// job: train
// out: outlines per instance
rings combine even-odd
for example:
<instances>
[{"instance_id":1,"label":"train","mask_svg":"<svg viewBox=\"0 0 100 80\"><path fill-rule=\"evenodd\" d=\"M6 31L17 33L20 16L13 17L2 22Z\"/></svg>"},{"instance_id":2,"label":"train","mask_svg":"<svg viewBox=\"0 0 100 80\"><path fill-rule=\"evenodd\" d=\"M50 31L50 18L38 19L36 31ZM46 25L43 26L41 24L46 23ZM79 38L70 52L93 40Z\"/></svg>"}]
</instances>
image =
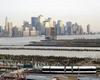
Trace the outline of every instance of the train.
<instances>
[{"instance_id":1,"label":"train","mask_svg":"<svg viewBox=\"0 0 100 80\"><path fill-rule=\"evenodd\" d=\"M42 69L42 73L49 73L62 74L96 74L97 71L96 68L97 70L96 66L43 66Z\"/></svg>"}]
</instances>

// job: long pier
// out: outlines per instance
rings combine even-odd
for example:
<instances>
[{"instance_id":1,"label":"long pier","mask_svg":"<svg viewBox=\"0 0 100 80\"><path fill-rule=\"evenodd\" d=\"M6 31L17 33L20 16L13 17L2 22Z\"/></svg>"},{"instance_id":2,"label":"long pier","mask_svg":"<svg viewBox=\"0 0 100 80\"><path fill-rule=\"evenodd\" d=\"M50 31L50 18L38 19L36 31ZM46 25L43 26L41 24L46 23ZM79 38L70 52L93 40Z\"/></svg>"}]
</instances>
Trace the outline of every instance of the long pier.
<instances>
[{"instance_id":1,"label":"long pier","mask_svg":"<svg viewBox=\"0 0 100 80\"><path fill-rule=\"evenodd\" d=\"M10 46L6 47L8 46L4 47L0 46L0 50L47 50L60 51L100 51L100 49L99 48L95 49L97 48L77 48L71 47L72 48L68 47L70 48L66 47L48 47L38 46L36 47L24 46L19 47L21 46Z\"/></svg>"}]
</instances>

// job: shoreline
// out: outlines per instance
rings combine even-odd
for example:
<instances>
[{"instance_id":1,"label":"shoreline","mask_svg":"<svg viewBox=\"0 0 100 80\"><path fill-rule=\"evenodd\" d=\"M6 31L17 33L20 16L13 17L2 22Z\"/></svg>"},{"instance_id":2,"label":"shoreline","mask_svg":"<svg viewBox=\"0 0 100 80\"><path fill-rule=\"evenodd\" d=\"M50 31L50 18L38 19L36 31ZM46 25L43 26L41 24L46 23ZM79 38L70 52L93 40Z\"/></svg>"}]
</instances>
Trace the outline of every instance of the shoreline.
<instances>
[{"instance_id":1,"label":"shoreline","mask_svg":"<svg viewBox=\"0 0 100 80\"><path fill-rule=\"evenodd\" d=\"M100 50L100 49L70 49L70 46L69 48L67 47L68 48L64 47L65 48L61 47L62 48L58 47L45 47L47 46L44 47L40 46L42 47L38 46L40 47L36 46L35 45L32 49L30 46L26 47L23 46L21 47L16 46L12 47L14 46L8 47L10 46L6 47L2 47L1 45L0 50L44 50L57 51L94 51L92 52L96 51L99 52ZM29 48L28 49L28 47L29 47ZM73 46L73 48L74 48L74 47ZM81 47L80 46L80 48L81 48ZM91 48L92 48L92 47L91 46Z\"/></svg>"},{"instance_id":2,"label":"shoreline","mask_svg":"<svg viewBox=\"0 0 100 80\"><path fill-rule=\"evenodd\" d=\"M7 54L3 55L5 54L0 54L0 61L4 61L6 63L7 61L8 63L10 59L11 62L20 63L24 63L33 64L35 67L37 64L37 67L45 65L49 65L53 66L53 65L57 66L66 65L75 65L73 66L77 65L75 66L79 65L92 66L100 66L100 59L85 58L70 57L64 57L58 56L60 57L54 56L40 56L36 55L32 56L31 54L31 56L21 55L5 55Z\"/></svg>"}]
</instances>

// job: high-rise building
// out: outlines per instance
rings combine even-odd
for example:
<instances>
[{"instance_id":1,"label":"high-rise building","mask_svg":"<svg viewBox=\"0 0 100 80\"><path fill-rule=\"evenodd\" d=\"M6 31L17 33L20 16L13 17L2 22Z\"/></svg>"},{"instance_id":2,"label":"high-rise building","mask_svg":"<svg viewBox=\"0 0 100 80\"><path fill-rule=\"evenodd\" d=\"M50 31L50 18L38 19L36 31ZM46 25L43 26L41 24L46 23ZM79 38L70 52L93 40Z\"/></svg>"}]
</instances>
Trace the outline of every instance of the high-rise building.
<instances>
[{"instance_id":1,"label":"high-rise building","mask_svg":"<svg viewBox=\"0 0 100 80\"><path fill-rule=\"evenodd\" d=\"M39 15L41 16L38 16L39 21L38 24L39 29L40 27L39 31L41 35L45 35L45 30L44 21L46 20L43 15Z\"/></svg>"},{"instance_id":2,"label":"high-rise building","mask_svg":"<svg viewBox=\"0 0 100 80\"><path fill-rule=\"evenodd\" d=\"M88 23L87 28L87 34L90 34L90 25Z\"/></svg>"},{"instance_id":3,"label":"high-rise building","mask_svg":"<svg viewBox=\"0 0 100 80\"><path fill-rule=\"evenodd\" d=\"M12 22L8 22L8 18L6 16L5 23L5 36L11 37L12 35L12 26L13 28Z\"/></svg>"},{"instance_id":4,"label":"high-rise building","mask_svg":"<svg viewBox=\"0 0 100 80\"><path fill-rule=\"evenodd\" d=\"M36 31L39 32L40 35L44 35L45 34L45 30L44 23L45 19L44 16L41 15L37 17L32 17L31 20L32 27L35 27Z\"/></svg>"},{"instance_id":5,"label":"high-rise building","mask_svg":"<svg viewBox=\"0 0 100 80\"><path fill-rule=\"evenodd\" d=\"M23 34L26 30L27 29L30 31L28 32L29 36L31 36L31 32L33 28L30 23L29 25L29 23L30 22L24 21L23 24L22 28L23 26Z\"/></svg>"},{"instance_id":6,"label":"high-rise building","mask_svg":"<svg viewBox=\"0 0 100 80\"><path fill-rule=\"evenodd\" d=\"M5 31L8 31L8 18L6 16L5 21Z\"/></svg>"},{"instance_id":7,"label":"high-rise building","mask_svg":"<svg viewBox=\"0 0 100 80\"><path fill-rule=\"evenodd\" d=\"M48 18L44 23L46 29L45 30L45 39L50 40L55 40L56 39L56 35L55 24L54 20L50 18Z\"/></svg>"},{"instance_id":8,"label":"high-rise building","mask_svg":"<svg viewBox=\"0 0 100 80\"><path fill-rule=\"evenodd\" d=\"M82 26L80 24L79 30L79 34L83 34L84 33L83 30Z\"/></svg>"},{"instance_id":9,"label":"high-rise building","mask_svg":"<svg viewBox=\"0 0 100 80\"><path fill-rule=\"evenodd\" d=\"M83 34L83 30L82 26L77 24L78 23L72 24L73 23L69 21L69 22L66 23L65 30L65 34L74 35L76 35Z\"/></svg>"},{"instance_id":10,"label":"high-rise building","mask_svg":"<svg viewBox=\"0 0 100 80\"><path fill-rule=\"evenodd\" d=\"M44 25L44 21L46 20L44 16L43 15L39 15L38 18L39 18L39 22L43 25Z\"/></svg>"},{"instance_id":11,"label":"high-rise building","mask_svg":"<svg viewBox=\"0 0 100 80\"><path fill-rule=\"evenodd\" d=\"M56 26L57 35L60 35L61 33L61 28L59 24L59 23L58 21L56 25L55 28Z\"/></svg>"},{"instance_id":12,"label":"high-rise building","mask_svg":"<svg viewBox=\"0 0 100 80\"><path fill-rule=\"evenodd\" d=\"M71 35L72 33L73 35L72 26L72 21L71 23L70 21L66 23L65 30L65 34Z\"/></svg>"},{"instance_id":13,"label":"high-rise building","mask_svg":"<svg viewBox=\"0 0 100 80\"><path fill-rule=\"evenodd\" d=\"M73 33L74 34L78 34L78 29L79 27L77 23L75 23L75 25L74 23L72 27Z\"/></svg>"},{"instance_id":14,"label":"high-rise building","mask_svg":"<svg viewBox=\"0 0 100 80\"><path fill-rule=\"evenodd\" d=\"M12 37L21 37L20 32L18 28L19 27L14 26L12 29Z\"/></svg>"},{"instance_id":15,"label":"high-rise building","mask_svg":"<svg viewBox=\"0 0 100 80\"><path fill-rule=\"evenodd\" d=\"M73 24L72 28L74 36L76 33L76 35L83 34L83 30L82 26L77 24L78 23Z\"/></svg>"},{"instance_id":16,"label":"high-rise building","mask_svg":"<svg viewBox=\"0 0 100 80\"><path fill-rule=\"evenodd\" d=\"M3 33L3 29L1 25L0 28L0 37L2 37L4 32Z\"/></svg>"},{"instance_id":17,"label":"high-rise building","mask_svg":"<svg viewBox=\"0 0 100 80\"><path fill-rule=\"evenodd\" d=\"M12 29L13 25L12 22L9 22L8 25L8 29L9 37L12 37Z\"/></svg>"},{"instance_id":18,"label":"high-rise building","mask_svg":"<svg viewBox=\"0 0 100 80\"><path fill-rule=\"evenodd\" d=\"M24 21L22 28L23 26L23 36L28 37L29 36L33 36L37 35L37 31L36 31L35 27L30 24L28 23L30 22Z\"/></svg>"},{"instance_id":19,"label":"high-rise building","mask_svg":"<svg viewBox=\"0 0 100 80\"><path fill-rule=\"evenodd\" d=\"M28 23L30 22L24 21L23 24L22 28L23 28L24 31L26 27L28 28L32 26Z\"/></svg>"},{"instance_id":20,"label":"high-rise building","mask_svg":"<svg viewBox=\"0 0 100 80\"><path fill-rule=\"evenodd\" d=\"M34 26L36 30L39 31L40 29L41 28L37 25L39 25L39 21L38 17L32 17L31 20L31 24L33 28Z\"/></svg>"},{"instance_id":21,"label":"high-rise building","mask_svg":"<svg viewBox=\"0 0 100 80\"><path fill-rule=\"evenodd\" d=\"M36 27L38 22L39 22L38 17L31 17L31 22L32 26Z\"/></svg>"},{"instance_id":22,"label":"high-rise building","mask_svg":"<svg viewBox=\"0 0 100 80\"><path fill-rule=\"evenodd\" d=\"M58 19L57 26L56 24L57 30L59 32L56 32L60 35L63 35L64 33L64 25L63 21L59 20Z\"/></svg>"},{"instance_id":23,"label":"high-rise building","mask_svg":"<svg viewBox=\"0 0 100 80\"><path fill-rule=\"evenodd\" d=\"M2 26L1 25L0 28L0 34L3 30Z\"/></svg>"}]
</instances>

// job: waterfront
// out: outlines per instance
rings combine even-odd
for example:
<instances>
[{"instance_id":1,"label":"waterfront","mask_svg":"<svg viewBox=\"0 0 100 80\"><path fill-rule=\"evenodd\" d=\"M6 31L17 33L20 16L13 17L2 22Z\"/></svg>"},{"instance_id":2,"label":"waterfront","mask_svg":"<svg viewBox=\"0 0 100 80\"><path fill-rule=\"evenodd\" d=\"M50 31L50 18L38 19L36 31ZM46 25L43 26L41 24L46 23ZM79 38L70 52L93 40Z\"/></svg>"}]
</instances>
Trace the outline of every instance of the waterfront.
<instances>
[{"instance_id":1,"label":"waterfront","mask_svg":"<svg viewBox=\"0 0 100 80\"><path fill-rule=\"evenodd\" d=\"M85 58L89 57L87 58L100 58L100 52L96 51L51 51L47 50L49 51L45 50L0 50L0 54L4 54L15 55L28 55L26 56L31 55L35 56L33 55L47 56L59 56L70 57L74 57Z\"/></svg>"},{"instance_id":2,"label":"waterfront","mask_svg":"<svg viewBox=\"0 0 100 80\"><path fill-rule=\"evenodd\" d=\"M2 62L3 59L4 64L8 64L7 63L11 65L25 64L29 63L30 65L30 62L33 66L33 68L40 68L41 66L48 65L66 65L64 64L71 65L92 65L99 66L99 61L98 63L97 58L100 59L100 47L49 47L43 46L45 47L41 46L23 46L29 43L31 41L37 41L44 40L44 36L40 36L36 37L25 37L9 38L0 38L0 54L2 57L0 58ZM100 35L84 35L78 36L80 35L74 36L76 35L72 36L72 35L70 36L65 36L67 37L61 36L59 36L58 39L85 39L83 38L90 39L100 39ZM32 75L27 75L28 78L32 78L36 80L51 80L52 76L53 75L47 74L30 74ZM77 77L81 80L100 80L100 78L95 76L80 76L82 77ZM78 74L77 76L79 76Z\"/></svg>"},{"instance_id":3,"label":"waterfront","mask_svg":"<svg viewBox=\"0 0 100 80\"><path fill-rule=\"evenodd\" d=\"M38 36L34 37L10 37L12 38L8 37L1 37L0 40L0 45L23 45L27 44L31 41L38 41L46 39L45 38L45 36ZM100 39L100 35L66 35L64 36L57 36L57 39Z\"/></svg>"},{"instance_id":4,"label":"waterfront","mask_svg":"<svg viewBox=\"0 0 100 80\"><path fill-rule=\"evenodd\" d=\"M48 56L58 56L73 57L78 57L82 58L80 57L84 58L83 57L87 58L85 57L94 58L100 58L100 53L99 53L100 51L83 51L85 50L81 51L69 51L65 50L67 51L63 50L65 51L61 50L32 50L30 49L37 48L42 48L46 49L45 48L47 49L52 48L50 47L45 47L41 46L43 47L39 46L38 47L30 46L23 46L29 43L31 41L37 41L44 40L44 36L38 36L36 37L24 37L8 38L7 37L5 38L1 37L0 40L0 48L28 48L31 50L24 49L26 50L22 49L24 50L17 50L9 49L5 50L7 49L4 50L0 49L0 54L4 54L15 55L33 55ZM100 35L68 35L66 36L58 36L57 39L100 39ZM81 49L96 50L100 50L100 47L52 47L54 49L60 49L58 48L63 49Z\"/></svg>"}]
</instances>

